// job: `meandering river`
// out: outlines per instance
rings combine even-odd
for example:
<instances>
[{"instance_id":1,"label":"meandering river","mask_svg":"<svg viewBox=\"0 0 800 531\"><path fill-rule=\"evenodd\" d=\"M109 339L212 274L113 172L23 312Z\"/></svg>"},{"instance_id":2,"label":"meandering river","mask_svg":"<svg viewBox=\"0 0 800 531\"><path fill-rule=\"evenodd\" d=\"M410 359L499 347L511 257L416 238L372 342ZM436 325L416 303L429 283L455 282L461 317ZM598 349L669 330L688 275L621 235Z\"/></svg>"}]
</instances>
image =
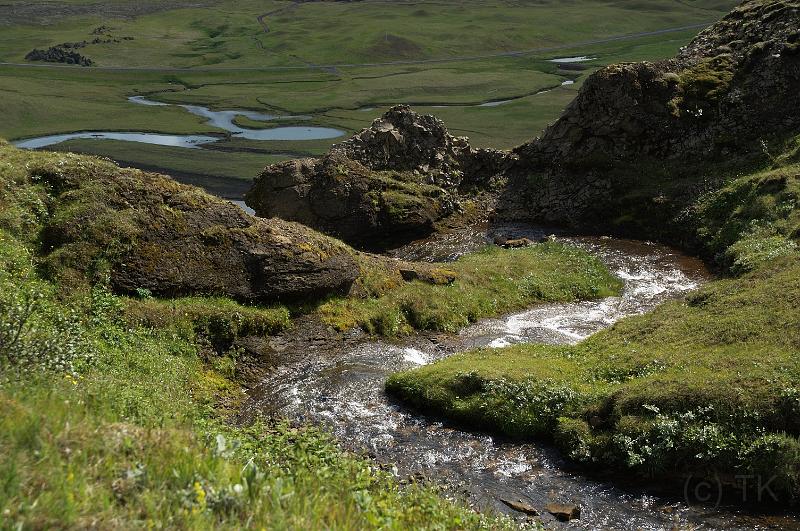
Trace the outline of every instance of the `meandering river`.
<instances>
[{"instance_id":1,"label":"meandering river","mask_svg":"<svg viewBox=\"0 0 800 531\"><path fill-rule=\"evenodd\" d=\"M511 442L482 433L468 433L404 408L387 397L382 389L387 376L396 371L416 367L477 346L497 347L520 342L556 344L573 343L627 315L646 312L667 299L679 297L701 285L709 276L702 263L661 245L625 240L560 236L561 240L586 248L601 258L625 283L623 295L595 301L544 305L503 317L481 321L455 335L427 334L399 343L377 340L356 332L334 340L323 329L308 335L290 333L272 340L270 346L282 360L255 391L251 411L261 411L298 421L317 423L331 431L345 447L367 453L403 478L421 475L444 485L476 506L525 517L509 508L501 499L520 500L541 510L549 501L578 503L583 511L580 519L563 525L545 513L542 518L546 526L597 529L664 529L688 527L752 529L778 523L788 525L792 520L740 515L735 510L688 506L679 499L655 496L638 489L627 489L584 477L545 444ZM495 236L540 238L551 231L524 225L504 225L487 230L473 229L425 240L394 251L395 256L416 260L450 260L485 245Z\"/></svg>"},{"instance_id":2,"label":"meandering river","mask_svg":"<svg viewBox=\"0 0 800 531\"><path fill-rule=\"evenodd\" d=\"M331 139L339 137L346 133L341 130L327 127L305 126L282 126L260 129L255 129L238 126L235 122L236 118L241 116L255 121L264 122L287 120L308 120L309 116L280 116L245 110L227 110L215 111L203 106L182 104L178 106L195 115L204 118L207 125L220 129L237 138L261 141L293 141ZM50 146L74 139L106 139L135 142L192 149L222 140L226 136L196 135L179 135L138 132L83 131L71 133L51 135L14 141L13 144L21 148L36 149ZM171 106L171 104L150 100L142 96L133 96L128 98L130 103L153 107Z\"/></svg>"}]
</instances>

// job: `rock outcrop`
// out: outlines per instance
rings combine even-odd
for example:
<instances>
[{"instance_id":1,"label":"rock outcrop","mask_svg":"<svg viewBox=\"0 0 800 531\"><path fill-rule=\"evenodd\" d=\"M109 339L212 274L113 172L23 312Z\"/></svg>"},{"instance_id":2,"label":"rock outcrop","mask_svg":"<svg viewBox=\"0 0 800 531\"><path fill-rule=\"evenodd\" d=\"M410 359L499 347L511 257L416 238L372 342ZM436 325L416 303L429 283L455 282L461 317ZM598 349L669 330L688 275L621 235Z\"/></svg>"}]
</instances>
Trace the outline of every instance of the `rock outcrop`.
<instances>
[{"instance_id":1,"label":"rock outcrop","mask_svg":"<svg viewBox=\"0 0 800 531\"><path fill-rule=\"evenodd\" d=\"M452 137L438 118L418 114L406 106L398 106L391 109L368 128L334 147L321 159L303 159L284 162L267 167L257 179L246 197L247 204L256 210L258 215L294 220L338 237L357 246L376 248L409 241L433 232L436 223L463 212L463 199L483 190L510 165L511 157L503 151L470 148L467 138Z\"/></svg>"},{"instance_id":2,"label":"rock outcrop","mask_svg":"<svg viewBox=\"0 0 800 531\"><path fill-rule=\"evenodd\" d=\"M30 168L31 174L49 187L53 198L52 214L43 231L42 238L46 254L45 267L55 277L67 282L90 275L107 274L114 290L129 293L144 289L161 296L200 294L228 296L243 301L278 301L317 297L348 290L360 272L353 251L345 245L296 223L275 219L262 219L251 216L229 202L211 196L197 188L179 184L162 175L121 168L94 159L70 157L58 172Z\"/></svg>"},{"instance_id":3,"label":"rock outcrop","mask_svg":"<svg viewBox=\"0 0 800 531\"><path fill-rule=\"evenodd\" d=\"M84 66L91 66L94 62L89 58L84 56L70 48L62 46L56 46L45 49L34 49L25 56L26 61L40 61L66 64Z\"/></svg>"},{"instance_id":4,"label":"rock outcrop","mask_svg":"<svg viewBox=\"0 0 800 531\"><path fill-rule=\"evenodd\" d=\"M777 144L800 131L800 2L796 0L748 0L696 37L676 58L660 62L611 65L590 76L560 119L535 140L514 150L520 159L514 171L518 179L510 186L502 209L504 217L526 217L553 222L568 222L590 226L616 219L622 223L640 216L633 207L664 223L686 204L685 199L699 192L680 182L682 178L696 184L706 167L723 167L727 161L762 158L771 144Z\"/></svg>"},{"instance_id":5,"label":"rock outcrop","mask_svg":"<svg viewBox=\"0 0 800 531\"><path fill-rule=\"evenodd\" d=\"M517 149L525 155L574 164L599 157L607 160L624 159L646 155L661 157L704 157L741 151L761 150L760 140L768 140L776 134L800 128L800 2L783 0L776 1L748 0L719 22L702 32L674 59L657 63L614 64L591 76L561 119L548 129L540 139Z\"/></svg>"}]
</instances>

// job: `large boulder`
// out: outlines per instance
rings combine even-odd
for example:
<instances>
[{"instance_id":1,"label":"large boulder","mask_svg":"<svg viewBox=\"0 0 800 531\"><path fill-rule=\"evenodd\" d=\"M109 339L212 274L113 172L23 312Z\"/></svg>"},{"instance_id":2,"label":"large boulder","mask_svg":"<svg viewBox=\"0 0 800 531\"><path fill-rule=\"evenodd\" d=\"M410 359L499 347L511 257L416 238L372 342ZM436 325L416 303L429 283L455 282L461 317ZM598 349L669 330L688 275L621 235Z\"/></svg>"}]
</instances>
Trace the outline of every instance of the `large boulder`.
<instances>
[{"instance_id":1,"label":"large boulder","mask_svg":"<svg viewBox=\"0 0 800 531\"><path fill-rule=\"evenodd\" d=\"M165 176L131 169L121 169L112 164L88 158L53 154L64 158L64 165L30 169L32 177L47 184L52 198L52 213L43 230L42 238L46 254L45 267L54 276L67 281L100 274L107 275L113 287L122 293L146 289L155 294L166 296L200 294L228 296L243 301L274 301L315 297L348 290L359 273L353 250L341 243L296 223L275 219L261 219L249 215L231 203L212 196L197 188L180 184Z\"/></svg>"},{"instance_id":2,"label":"large boulder","mask_svg":"<svg viewBox=\"0 0 800 531\"><path fill-rule=\"evenodd\" d=\"M510 158L506 152L471 148L466 138L452 137L440 120L430 115L420 115L406 106L398 106L391 109L369 127L347 140L332 147L328 154L319 159L300 159L271 165L264 170L246 196L246 202L261 216L275 216L300 222L361 247L382 248L424 236L435 230L438 222L463 212L463 200L490 187L493 177L500 175L509 164Z\"/></svg>"}]
</instances>

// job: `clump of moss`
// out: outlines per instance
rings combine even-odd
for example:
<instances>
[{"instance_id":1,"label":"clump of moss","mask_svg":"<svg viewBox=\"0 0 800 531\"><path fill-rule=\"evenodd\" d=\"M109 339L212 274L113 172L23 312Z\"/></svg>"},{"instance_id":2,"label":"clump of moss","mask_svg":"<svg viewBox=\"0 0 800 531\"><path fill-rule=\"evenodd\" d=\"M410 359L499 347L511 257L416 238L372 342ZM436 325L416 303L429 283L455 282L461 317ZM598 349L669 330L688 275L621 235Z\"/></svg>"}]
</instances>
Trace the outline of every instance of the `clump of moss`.
<instances>
[{"instance_id":1,"label":"clump of moss","mask_svg":"<svg viewBox=\"0 0 800 531\"><path fill-rule=\"evenodd\" d=\"M693 213L697 226L697 235L710 255L716 256L721 265L732 267L739 273L752 269L760 261L788 254L795 245L790 240L800 237L800 169L797 164L750 174L735 178L720 188L701 197L695 204Z\"/></svg>"},{"instance_id":2,"label":"clump of moss","mask_svg":"<svg viewBox=\"0 0 800 531\"><path fill-rule=\"evenodd\" d=\"M146 298L141 300L133 299L126 299L125 318L132 326L160 329L174 329L178 331L189 331L209 340L218 352L226 352L237 338L248 336L264 336L273 335L290 327L289 311L284 307L262 307L246 306L225 298L185 297L171 300Z\"/></svg>"},{"instance_id":3,"label":"clump of moss","mask_svg":"<svg viewBox=\"0 0 800 531\"><path fill-rule=\"evenodd\" d=\"M722 54L715 57L705 59L692 67L681 72L679 83L687 100L715 101L727 91L734 76L734 62L731 56L727 54Z\"/></svg>"}]
</instances>

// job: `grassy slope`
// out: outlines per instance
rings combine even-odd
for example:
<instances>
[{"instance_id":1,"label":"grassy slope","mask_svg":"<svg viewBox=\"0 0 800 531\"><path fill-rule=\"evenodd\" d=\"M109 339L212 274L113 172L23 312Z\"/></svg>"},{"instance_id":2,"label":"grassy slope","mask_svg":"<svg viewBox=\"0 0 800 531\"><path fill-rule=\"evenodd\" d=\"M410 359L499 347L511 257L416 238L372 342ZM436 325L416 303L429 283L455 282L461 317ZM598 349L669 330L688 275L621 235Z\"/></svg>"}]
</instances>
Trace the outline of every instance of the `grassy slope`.
<instances>
[{"instance_id":1,"label":"grassy slope","mask_svg":"<svg viewBox=\"0 0 800 531\"><path fill-rule=\"evenodd\" d=\"M477 528L492 521L438 497L431 489L415 486L401 489L392 476L359 457L343 454L327 436L311 429L257 423L245 428L225 423L223 408L234 406L243 397L239 386L228 378L232 363L202 355L193 334L186 334L179 328L130 328L120 314L122 301L97 289L73 316L75 322L59 333L47 316L71 314L57 299L53 286L46 286L33 317L39 328L22 336L34 343L34 336L50 335L52 341L65 341L64 335L81 336L72 346L78 361L74 371L43 371L30 367L22 374L7 365L4 355L0 372L0 527L66 528L142 526L180 528L350 528L381 527L399 529L430 526ZM8 306L38 291L31 269L22 244L3 232L0 242L3 323L9 322ZM10 279L9 259L23 264ZM33 353L48 356L47 350Z\"/></svg>"},{"instance_id":2,"label":"grassy slope","mask_svg":"<svg viewBox=\"0 0 800 531\"><path fill-rule=\"evenodd\" d=\"M0 525L84 527L94 522L101 527L160 526L167 527L366 528L456 528L505 527L509 522L481 516L440 497L430 487L403 487L368 460L341 452L329 437L312 429L257 422L249 426L234 426L228 419L245 397L237 378L249 373L253 365L234 344L238 337L271 335L293 325L285 307L243 306L227 299L196 297L157 301L143 289L138 298L115 297L100 283L77 282L59 285L42 278L41 231L58 201L35 176L60 171L67 180L73 173L114 172L114 165L98 159L59 154L18 150L0 142L0 489ZM541 301L604 296L620 287L601 264L581 251L551 243L521 250L488 250L452 265L459 278L450 286L403 282L384 260L362 255L364 273L355 291L364 298L325 301L322 311L339 322L356 318L385 334L398 332L383 320L384 308L392 311L393 324L429 329L453 329L481 316ZM428 273L438 279L451 274L434 265ZM111 222L106 231L110 236L121 230Z\"/></svg>"},{"instance_id":3,"label":"grassy slope","mask_svg":"<svg viewBox=\"0 0 800 531\"><path fill-rule=\"evenodd\" d=\"M67 290L39 278L37 252L41 224L48 216L49 195L27 171L59 171L58 158L45 153L10 152L0 148L0 244L0 528L166 527L173 528L452 528L505 527L507 522L481 516L442 498L431 488L417 486L401 487L395 479L367 460L341 452L328 436L311 429L259 422L249 426L235 426L226 417L245 397L236 379L242 359L232 343L237 336L271 334L290 326L287 309L242 306L226 299L190 298L165 301L116 297L99 284L90 289ZM81 167L98 163L87 157Z\"/></svg>"},{"instance_id":4,"label":"grassy slope","mask_svg":"<svg viewBox=\"0 0 800 531\"><path fill-rule=\"evenodd\" d=\"M778 477L773 486L785 495L796 495L800 486L800 409L798 405L800 334L800 208L800 171L795 144L770 168L730 179L721 189L701 197L692 209L695 227L709 254L728 266L734 277L714 282L684 300L665 304L649 315L628 318L572 347L517 346L506 349L472 352L390 378L387 389L412 403L476 427L488 428L512 435L553 439L569 457L592 466L610 467L648 475L669 476L714 470L726 477L735 474L761 474L765 478Z\"/></svg>"}]
</instances>

